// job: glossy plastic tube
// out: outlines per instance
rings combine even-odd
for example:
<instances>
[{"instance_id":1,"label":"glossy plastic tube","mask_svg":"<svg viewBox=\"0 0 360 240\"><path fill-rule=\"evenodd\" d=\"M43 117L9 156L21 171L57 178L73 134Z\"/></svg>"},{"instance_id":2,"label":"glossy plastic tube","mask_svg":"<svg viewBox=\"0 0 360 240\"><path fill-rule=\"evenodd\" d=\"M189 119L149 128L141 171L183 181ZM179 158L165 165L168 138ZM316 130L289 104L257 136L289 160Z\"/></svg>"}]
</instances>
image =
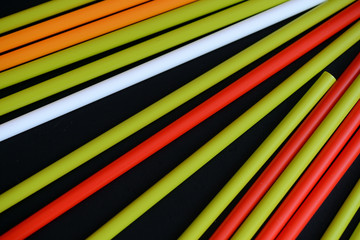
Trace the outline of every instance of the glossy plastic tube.
<instances>
[{"instance_id":1,"label":"glossy plastic tube","mask_svg":"<svg viewBox=\"0 0 360 240\"><path fill-rule=\"evenodd\" d=\"M359 208L360 208L360 181L358 181L345 201L327 229L321 239L324 240L335 240L340 239L341 236Z\"/></svg>"},{"instance_id":2,"label":"glossy plastic tube","mask_svg":"<svg viewBox=\"0 0 360 240\"><path fill-rule=\"evenodd\" d=\"M95 20L108 15L142 3L149 0L120 1L114 0L107 0L105 1L99 2L54 18L20 30L1 37L0 38L0 52L4 52L12 49L55 34ZM2 66L0 70L7 69Z\"/></svg>"},{"instance_id":3,"label":"glossy plastic tube","mask_svg":"<svg viewBox=\"0 0 360 240\"><path fill-rule=\"evenodd\" d=\"M224 78L229 76L272 49L279 44L283 43L289 38L296 35L299 30L303 30L314 24L313 20L329 12L331 5L324 4L282 28L248 48L174 92L132 117L103 134L76 150L9 190L0 195L0 211L3 211L13 205L59 178L94 157L158 118L205 90L216 84ZM288 49L277 56L270 62L263 65L254 72L248 75L248 83L255 84L254 77L260 82L278 71L282 68L281 63L285 66L296 59L346 25L340 23L343 17L347 18L346 10L325 23ZM245 85L240 84L239 88L245 91ZM263 67L269 70L263 72ZM330 34L325 36L324 32Z\"/></svg>"},{"instance_id":4,"label":"glossy plastic tube","mask_svg":"<svg viewBox=\"0 0 360 240\"><path fill-rule=\"evenodd\" d=\"M75 1L71 0L59 0L57 1L49 1L38 5L28 9L21 11L5 17L1 18L0 33L3 33L17 28L52 16L65 11L78 7L87 3L95 1L96 0L79 0Z\"/></svg>"},{"instance_id":5,"label":"glossy plastic tube","mask_svg":"<svg viewBox=\"0 0 360 240\"><path fill-rule=\"evenodd\" d=\"M215 232L212 237L212 239L217 239L230 238L246 217L261 199L296 154L322 121L360 72L360 56L359 54L345 72L339 78L334 85L320 102L305 120L275 157L264 171L258 178L239 202L224 221ZM273 231L277 231L277 229L274 225L270 230ZM281 218L276 218L276 222L279 223ZM278 226L280 231L282 227Z\"/></svg>"},{"instance_id":6,"label":"glossy plastic tube","mask_svg":"<svg viewBox=\"0 0 360 240\"><path fill-rule=\"evenodd\" d=\"M230 0L226 1L210 0L201 0L165 13L113 32L60 51L11 69L4 72L0 73L0 79L5 80L0 82L0 88L12 85L53 70L95 55L120 46L177 25L194 19L242 1L243 0Z\"/></svg>"},{"instance_id":7,"label":"glossy plastic tube","mask_svg":"<svg viewBox=\"0 0 360 240\"><path fill-rule=\"evenodd\" d=\"M5 70L18 65L46 55L74 45L110 32L162 13L195 1L196 0L183 0L177 1L158 0L152 1L125 11L120 12L115 14L79 27L32 44L12 51L11 52L0 55L0 71ZM13 36L5 36L0 39L0 44L5 43L12 46L16 43L12 38L19 39L15 32ZM123 1L115 0L116 5L123 8L126 6L133 5L145 0L129 1ZM104 2L99 2L98 4L111 3L105 0ZM33 31L31 29L25 33L27 35ZM95 13L98 8L94 7ZM60 20L59 25L63 24ZM78 15L74 15L75 19ZM27 29L22 30L26 31Z\"/></svg>"},{"instance_id":8,"label":"glossy plastic tube","mask_svg":"<svg viewBox=\"0 0 360 240\"><path fill-rule=\"evenodd\" d=\"M360 239L360 223L358 223L358 224L351 236L349 240L356 240Z\"/></svg>"},{"instance_id":9,"label":"glossy plastic tube","mask_svg":"<svg viewBox=\"0 0 360 240\"><path fill-rule=\"evenodd\" d=\"M192 223L180 237L179 239L199 239L207 229L230 203L242 189L276 150L287 138L297 126L306 116L326 92L331 86L335 82L335 78L331 74L324 72L319 79L300 100L265 140L222 189L201 213Z\"/></svg>"},{"instance_id":10,"label":"glossy plastic tube","mask_svg":"<svg viewBox=\"0 0 360 240\"><path fill-rule=\"evenodd\" d=\"M229 145L282 102L312 78L331 62L344 52L347 48L356 43L360 36L360 23L351 28L292 75L262 99L228 126L179 165L124 209L93 234L89 239L108 239L113 237L124 229L158 202L198 170ZM195 112L200 117L214 107L220 103L220 99L226 100L231 95L235 92L244 89L237 87L246 83L252 84L256 78L248 82L241 79L223 90L181 118L138 146L143 152L150 151L157 147L160 142L169 140L165 133L182 121L186 121L187 124L193 124ZM110 174L106 171L114 171L116 162L114 162L102 170L102 178L108 182ZM153 146L147 143L153 141ZM154 138L160 139L155 143ZM267 72L263 66L261 70ZM93 176L93 180L100 179ZM100 180L95 183L101 185ZM144 149L144 145L150 148ZM99 171L96 175L100 175Z\"/></svg>"},{"instance_id":11,"label":"glossy plastic tube","mask_svg":"<svg viewBox=\"0 0 360 240\"><path fill-rule=\"evenodd\" d=\"M240 226L231 239L251 239L256 233L282 199L305 170L324 145L360 98L360 78L357 78L343 95L323 121L300 150L268 191L246 219ZM360 27L360 22L356 24Z\"/></svg>"},{"instance_id":12,"label":"glossy plastic tube","mask_svg":"<svg viewBox=\"0 0 360 240\"><path fill-rule=\"evenodd\" d=\"M360 131L357 132L343 150L310 194L302 204L295 214L287 224L280 234L280 235L276 238L280 240L285 239L295 239L300 233L305 226L337 184L355 160L360 154Z\"/></svg>"},{"instance_id":13,"label":"glossy plastic tube","mask_svg":"<svg viewBox=\"0 0 360 240\"><path fill-rule=\"evenodd\" d=\"M36 126L72 111L137 83L207 53L266 27L314 6L323 0L312 1L314 0L293 0L254 16L208 36L141 65L76 93L22 116L1 125L0 128L0 140L6 139L2 136L10 137L23 131Z\"/></svg>"},{"instance_id":14,"label":"glossy plastic tube","mask_svg":"<svg viewBox=\"0 0 360 240\"><path fill-rule=\"evenodd\" d=\"M344 121L310 166L303 176L274 213L258 235L256 239L274 239L285 225L321 177L359 126L360 122L360 103L358 103ZM360 69L360 54L339 79L337 83L341 84L341 81L345 80L347 76L353 76L346 81L350 83L359 73ZM331 96L330 93L335 91L337 84L335 84L333 89L329 91L328 99ZM322 101L322 103L326 108L326 101ZM351 72L356 73L355 77ZM299 134L302 132L298 132L295 134Z\"/></svg>"}]
</instances>

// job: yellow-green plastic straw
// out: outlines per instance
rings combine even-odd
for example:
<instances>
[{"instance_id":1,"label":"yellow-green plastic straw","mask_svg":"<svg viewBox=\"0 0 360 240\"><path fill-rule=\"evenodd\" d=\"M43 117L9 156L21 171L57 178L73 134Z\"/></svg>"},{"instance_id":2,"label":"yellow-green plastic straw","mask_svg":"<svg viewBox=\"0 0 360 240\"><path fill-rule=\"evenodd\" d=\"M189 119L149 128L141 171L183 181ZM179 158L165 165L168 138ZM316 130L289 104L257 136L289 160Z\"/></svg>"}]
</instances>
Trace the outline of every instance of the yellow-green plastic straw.
<instances>
[{"instance_id":1,"label":"yellow-green plastic straw","mask_svg":"<svg viewBox=\"0 0 360 240\"><path fill-rule=\"evenodd\" d=\"M358 181L355 186L334 218L324 234L321 239L324 240L335 240L340 239L341 236L359 208L360 208L360 181Z\"/></svg>"},{"instance_id":2,"label":"yellow-green plastic straw","mask_svg":"<svg viewBox=\"0 0 360 240\"><path fill-rule=\"evenodd\" d=\"M213 12L244 0L229 0L225 1L211 0L201 0L176 9L129 26L66 49L19 66L6 71L0 74L0 89L23 81L42 74L56 69L81 60L103 52L150 35L191 20Z\"/></svg>"},{"instance_id":3,"label":"yellow-green plastic straw","mask_svg":"<svg viewBox=\"0 0 360 240\"><path fill-rule=\"evenodd\" d=\"M76 69L51 79L6 97L0 99L0 115L7 113L52 95L102 75L160 52L218 29L233 23L286 1L287 0L275 0L271 1L265 0L252 0L227 9L192 23L141 43Z\"/></svg>"},{"instance_id":4,"label":"yellow-green plastic straw","mask_svg":"<svg viewBox=\"0 0 360 240\"><path fill-rule=\"evenodd\" d=\"M325 18L355 0L345 0L343 1L334 1L328 2L317 7L288 24L249 47L234 56L211 70L158 101L130 118L121 123L62 158L9 190L0 195L0 213L44 187L113 146L124 139L182 104L249 64L297 35L311 27Z\"/></svg>"},{"instance_id":5,"label":"yellow-green plastic straw","mask_svg":"<svg viewBox=\"0 0 360 240\"><path fill-rule=\"evenodd\" d=\"M335 81L335 79L331 74L324 72L319 79L301 99L258 148L221 190L215 197L192 223L180 237L179 239L199 239L202 235L215 220L252 178L293 131L297 126L306 116L332 85Z\"/></svg>"},{"instance_id":6,"label":"yellow-green plastic straw","mask_svg":"<svg viewBox=\"0 0 360 240\"><path fill-rule=\"evenodd\" d=\"M277 205L290 189L323 146L353 107L360 98L360 78L357 78L347 91L334 107L328 115L305 144L273 185L268 191L262 199L236 232L232 238L235 240L240 240L251 239L270 215ZM360 38L360 24L358 24L358 34Z\"/></svg>"},{"instance_id":7,"label":"yellow-green plastic straw","mask_svg":"<svg viewBox=\"0 0 360 240\"><path fill-rule=\"evenodd\" d=\"M360 224L359 222L356 228L352 234L349 240L360 240Z\"/></svg>"},{"instance_id":8,"label":"yellow-green plastic straw","mask_svg":"<svg viewBox=\"0 0 360 240\"><path fill-rule=\"evenodd\" d=\"M345 51L359 40L360 34L360 22L347 31L331 44L272 91L228 126L188 158L144 193L94 233L89 239L111 239L124 229L153 206L219 153L254 125L293 93L306 83Z\"/></svg>"},{"instance_id":9,"label":"yellow-green plastic straw","mask_svg":"<svg viewBox=\"0 0 360 240\"><path fill-rule=\"evenodd\" d=\"M50 1L44 3L22 11L13 14L2 18L0 18L0 34L17 28L43 19L57 14L77 7L85 4L96 0L54 0Z\"/></svg>"}]
</instances>

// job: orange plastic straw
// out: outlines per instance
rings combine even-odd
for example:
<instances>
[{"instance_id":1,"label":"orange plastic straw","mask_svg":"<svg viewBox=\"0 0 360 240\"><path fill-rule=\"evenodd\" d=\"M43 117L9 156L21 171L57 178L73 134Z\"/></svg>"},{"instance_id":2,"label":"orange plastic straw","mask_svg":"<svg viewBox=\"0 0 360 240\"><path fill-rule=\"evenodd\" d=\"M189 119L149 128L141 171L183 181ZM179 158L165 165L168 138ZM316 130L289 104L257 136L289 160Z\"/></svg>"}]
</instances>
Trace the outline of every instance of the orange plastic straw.
<instances>
[{"instance_id":1,"label":"orange plastic straw","mask_svg":"<svg viewBox=\"0 0 360 240\"><path fill-rule=\"evenodd\" d=\"M0 56L0 71L4 70L57 51L96 37L140 21L184 5L196 1L194 0L180 0L174 1L160 0L156 0L122 12L113 15L97 21L63 33L13 51ZM0 46L3 44L0 38Z\"/></svg>"},{"instance_id":2,"label":"orange plastic straw","mask_svg":"<svg viewBox=\"0 0 360 240\"><path fill-rule=\"evenodd\" d=\"M141 3L149 1L150 0L105 0L71 12L49 20L40 23L10 34L0 38L0 52L3 52L46 37L69 29L89 22L119 11L129 8Z\"/></svg>"}]
</instances>

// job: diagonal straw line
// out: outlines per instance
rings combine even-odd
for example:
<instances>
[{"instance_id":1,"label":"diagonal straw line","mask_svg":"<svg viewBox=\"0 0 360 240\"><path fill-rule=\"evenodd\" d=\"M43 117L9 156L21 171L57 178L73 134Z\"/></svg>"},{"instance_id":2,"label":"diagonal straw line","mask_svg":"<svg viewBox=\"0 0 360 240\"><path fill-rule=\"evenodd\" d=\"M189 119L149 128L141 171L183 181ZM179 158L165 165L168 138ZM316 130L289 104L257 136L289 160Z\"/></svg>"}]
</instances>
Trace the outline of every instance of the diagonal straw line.
<instances>
[{"instance_id":1,"label":"diagonal straw line","mask_svg":"<svg viewBox=\"0 0 360 240\"><path fill-rule=\"evenodd\" d=\"M334 218L324 234L321 239L324 240L335 240L340 239L341 236L352 219L360 207L360 181L358 181L341 207Z\"/></svg>"},{"instance_id":2,"label":"diagonal straw line","mask_svg":"<svg viewBox=\"0 0 360 240\"><path fill-rule=\"evenodd\" d=\"M226 1L210 0L200 0L190 4L129 26L77 45L49 55L33 61L0 73L0 88L2 88L21 82L67 65L84 59L131 42L186 22L243 1L244 0L230 0Z\"/></svg>"},{"instance_id":3,"label":"diagonal straw line","mask_svg":"<svg viewBox=\"0 0 360 240\"><path fill-rule=\"evenodd\" d=\"M211 46L210 39L206 38L158 58L155 59L100 83L52 103L17 118L1 125L0 141L29 129L72 111L132 85L155 75L194 58L212 49L207 47ZM306 19L308 15L304 18L300 18L299 21L307 22L308 21L314 23L324 17L321 12L324 9L334 11L334 3L339 4L335 2L329 4L325 4L314 12L313 16L320 17L316 21L314 18L311 20ZM284 42L279 39L288 39L292 36L285 36L280 31L277 37L270 35L270 38L274 38L279 45ZM353 10L350 9L343 14L349 16L348 21L352 21L356 15ZM294 28L301 31L307 28L305 24L300 26L294 22ZM216 41L219 45L215 44L215 46L222 46L221 42L226 43L224 38ZM233 64L244 61L241 57L237 57ZM234 25L235 30L242 27L240 23L240 26ZM248 57L254 53L249 53L246 58L250 58ZM232 26L227 30L232 32ZM244 21L252 21L252 18ZM346 26L346 20L342 26ZM290 29L285 28L284 32ZM235 72L238 69L230 71ZM315 13L319 9L319 13ZM255 28L251 30L257 30ZM313 3L316 4L315 0ZM223 32L222 30L219 35ZM241 36L241 31L239 31Z\"/></svg>"},{"instance_id":4,"label":"diagonal straw line","mask_svg":"<svg viewBox=\"0 0 360 240\"><path fill-rule=\"evenodd\" d=\"M4 33L22 26L32 23L57 14L66 11L94 1L96 0L76 0L78 1L70 0L62 0L60 1L50 1L19 12L13 14L5 17L1 18L0 33Z\"/></svg>"},{"instance_id":5,"label":"diagonal straw line","mask_svg":"<svg viewBox=\"0 0 360 240\"><path fill-rule=\"evenodd\" d=\"M120 1L114 0L105 0L107 1L98 2L93 4L46 21L37 24L0 37L0 52L4 52L12 49L55 34L69 29L89 22L108 15L142 3L149 0ZM3 66L0 70L6 69Z\"/></svg>"},{"instance_id":6,"label":"diagonal straw line","mask_svg":"<svg viewBox=\"0 0 360 240\"><path fill-rule=\"evenodd\" d=\"M360 78L357 78L343 95L323 121L300 150L268 191L235 233L231 239L251 239L256 233L282 199L305 170L324 145L360 98ZM360 30L360 22L359 22L352 28ZM360 31L358 35L358 40L360 40Z\"/></svg>"},{"instance_id":7,"label":"diagonal straw line","mask_svg":"<svg viewBox=\"0 0 360 240\"><path fill-rule=\"evenodd\" d=\"M276 0L272 1L264 0L252 0L227 9L204 18L141 43L83 66L61 75L18 92L4 98L0 99L0 115L5 114L12 111L60 92L115 70L121 67L125 66L173 47L185 42L236 22L259 12L267 9L286 1L287 0Z\"/></svg>"},{"instance_id":8,"label":"diagonal straw line","mask_svg":"<svg viewBox=\"0 0 360 240\"><path fill-rule=\"evenodd\" d=\"M357 104L341 125L334 134L326 145L319 154L301 179L292 190L278 208L263 228L257 237L257 239L274 239L292 216L332 162L356 130L360 123L360 103ZM305 136L310 135L301 130L299 130L314 122L319 122L316 118L316 112L321 112L320 109L331 109L335 102L327 101L331 98L336 99L336 95L340 97L347 88L360 72L360 55L358 55L352 63L341 76L329 92L324 98L319 105L289 141L289 143L301 138L301 136ZM286 150L291 145L287 144L285 145L282 151ZM285 166L283 167L277 166L280 173ZM324 111L321 115L325 117L328 111ZM283 160L282 162L289 162L287 161ZM272 179L276 179L274 176ZM258 179L260 182L261 178Z\"/></svg>"},{"instance_id":9,"label":"diagonal straw line","mask_svg":"<svg viewBox=\"0 0 360 240\"><path fill-rule=\"evenodd\" d=\"M0 71L5 70L18 65L74 45L127 26L170 10L177 8L195 1L196 0L181 0L175 1L157 0L155 1L148 2L128 10L120 12L102 19L98 20L68 31L21 48L2 55L0 55ZM0 39L0 45L7 42L16 43L11 37L4 39ZM126 2L115 0L115 2L124 4ZM136 2L130 1L128 5L136 4ZM15 34L14 38L19 39ZM99 3L108 3L107 1ZM24 35L29 34L27 31ZM97 13L97 8L94 9ZM62 24L62 21L58 23Z\"/></svg>"},{"instance_id":10,"label":"diagonal straw line","mask_svg":"<svg viewBox=\"0 0 360 240\"><path fill-rule=\"evenodd\" d=\"M200 214L191 224L180 237L180 239L199 239L200 237L230 203L247 183L256 173L261 167L281 145L306 116L326 92L331 86L335 82L335 78L330 74L325 71L316 82L300 100L257 149L235 174L231 179ZM228 238L223 236L222 239L226 239Z\"/></svg>"},{"instance_id":11,"label":"diagonal straw line","mask_svg":"<svg viewBox=\"0 0 360 240\"><path fill-rule=\"evenodd\" d=\"M276 239L294 239L297 237L308 222L328 196L342 177L350 167L351 165L360 154L360 133L359 129L343 150L312 191L296 212L292 217L280 234Z\"/></svg>"},{"instance_id":12,"label":"diagonal straw line","mask_svg":"<svg viewBox=\"0 0 360 240\"><path fill-rule=\"evenodd\" d=\"M337 81L327 94L305 120L275 157L246 193L213 235L212 239L230 238L233 233L240 225L251 211L261 199L301 148L323 120L353 81L360 72L360 55L359 55ZM272 231L279 231L283 228L280 225L282 218L278 217L276 218L277 227L273 226L269 229ZM290 211L291 207L286 204L286 211ZM242 175L236 175L237 177L234 181ZM267 239L271 239L273 237L268 236ZM292 214L289 213L290 218Z\"/></svg>"}]
</instances>

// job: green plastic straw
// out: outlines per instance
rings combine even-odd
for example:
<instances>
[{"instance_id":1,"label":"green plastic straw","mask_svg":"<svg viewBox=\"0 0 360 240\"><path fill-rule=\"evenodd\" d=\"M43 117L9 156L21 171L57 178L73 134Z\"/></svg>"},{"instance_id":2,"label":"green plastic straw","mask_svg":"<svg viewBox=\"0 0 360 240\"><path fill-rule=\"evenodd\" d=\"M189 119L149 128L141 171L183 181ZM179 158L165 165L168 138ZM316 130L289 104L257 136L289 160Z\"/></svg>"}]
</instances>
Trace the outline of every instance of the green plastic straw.
<instances>
[{"instance_id":1,"label":"green plastic straw","mask_svg":"<svg viewBox=\"0 0 360 240\"><path fill-rule=\"evenodd\" d=\"M0 100L0 115L7 113L52 95L117 69L178 45L233 23L286 1L287 0L276 0L272 1L264 0L252 0L222 11L195 22L156 37L119 52L106 57L61 75L31 87L6 97Z\"/></svg>"},{"instance_id":2,"label":"green plastic straw","mask_svg":"<svg viewBox=\"0 0 360 240\"><path fill-rule=\"evenodd\" d=\"M340 239L341 236L359 208L360 208L360 182L359 180L349 195L331 223L324 234L321 239L326 240L335 240Z\"/></svg>"},{"instance_id":3,"label":"green plastic straw","mask_svg":"<svg viewBox=\"0 0 360 240\"><path fill-rule=\"evenodd\" d=\"M6 87L38 75L103 52L150 35L193 19L205 15L244 0L216 1L218 0L202 0L146 20L72 47L7 71L0 75L0 79L6 79L6 83L1 83L0 88ZM99 66L99 69L104 68L104 71L96 70L96 74L87 76L86 80L77 79L72 81L78 82L75 85L90 79L101 75L165 50L235 22L276 5L276 4L267 4L263 7L260 7L259 0L253 0L248 3L238 5L226 10L200 20L127 49L89 64L81 68L85 72L95 66ZM215 24L208 23L213 20L220 21ZM110 68L103 67L110 64Z\"/></svg>"},{"instance_id":4,"label":"green plastic straw","mask_svg":"<svg viewBox=\"0 0 360 240\"><path fill-rule=\"evenodd\" d=\"M351 236L349 240L359 240L360 238L360 223L359 223L354 231Z\"/></svg>"},{"instance_id":5,"label":"green plastic straw","mask_svg":"<svg viewBox=\"0 0 360 240\"><path fill-rule=\"evenodd\" d=\"M44 3L22 11L13 14L0 19L1 24L0 25L0 34L17 28L43 19L57 14L77 7L85 4L96 0L76 0L78 1L70 0L55 0L49 1Z\"/></svg>"},{"instance_id":6,"label":"green plastic straw","mask_svg":"<svg viewBox=\"0 0 360 240\"><path fill-rule=\"evenodd\" d=\"M0 213L29 196L54 181L103 152L162 116L224 79L287 41L316 24L328 16L344 7L354 0L347 0L345 1L334 1L328 2L317 7L266 37L199 77L170 94L128 119L121 123L62 158L9 190L0 195Z\"/></svg>"},{"instance_id":7,"label":"green plastic straw","mask_svg":"<svg viewBox=\"0 0 360 240\"><path fill-rule=\"evenodd\" d=\"M251 213L242 224L233 237L234 240L239 239L239 240L250 239L255 235L258 230L270 215L277 205L290 189L323 146L353 107L360 98L360 78L358 78L351 86L339 101L305 144L273 185ZM360 38L360 22L353 29L357 29L357 42Z\"/></svg>"},{"instance_id":8,"label":"green plastic straw","mask_svg":"<svg viewBox=\"0 0 360 240\"><path fill-rule=\"evenodd\" d=\"M180 239L199 239L207 229L216 219L246 185L287 138L297 126L307 115L332 85L335 81L335 79L331 74L324 72L319 79L300 100L295 106L279 124L266 139L243 165L228 182L208 205L179 238Z\"/></svg>"},{"instance_id":9,"label":"green plastic straw","mask_svg":"<svg viewBox=\"0 0 360 240\"><path fill-rule=\"evenodd\" d=\"M183 162L149 189L89 237L89 239L110 239L115 236L158 202L183 182L213 158L254 125L292 94L306 83L349 48L359 40L360 31L360 23L347 31L331 44L272 91L223 130Z\"/></svg>"}]
</instances>

